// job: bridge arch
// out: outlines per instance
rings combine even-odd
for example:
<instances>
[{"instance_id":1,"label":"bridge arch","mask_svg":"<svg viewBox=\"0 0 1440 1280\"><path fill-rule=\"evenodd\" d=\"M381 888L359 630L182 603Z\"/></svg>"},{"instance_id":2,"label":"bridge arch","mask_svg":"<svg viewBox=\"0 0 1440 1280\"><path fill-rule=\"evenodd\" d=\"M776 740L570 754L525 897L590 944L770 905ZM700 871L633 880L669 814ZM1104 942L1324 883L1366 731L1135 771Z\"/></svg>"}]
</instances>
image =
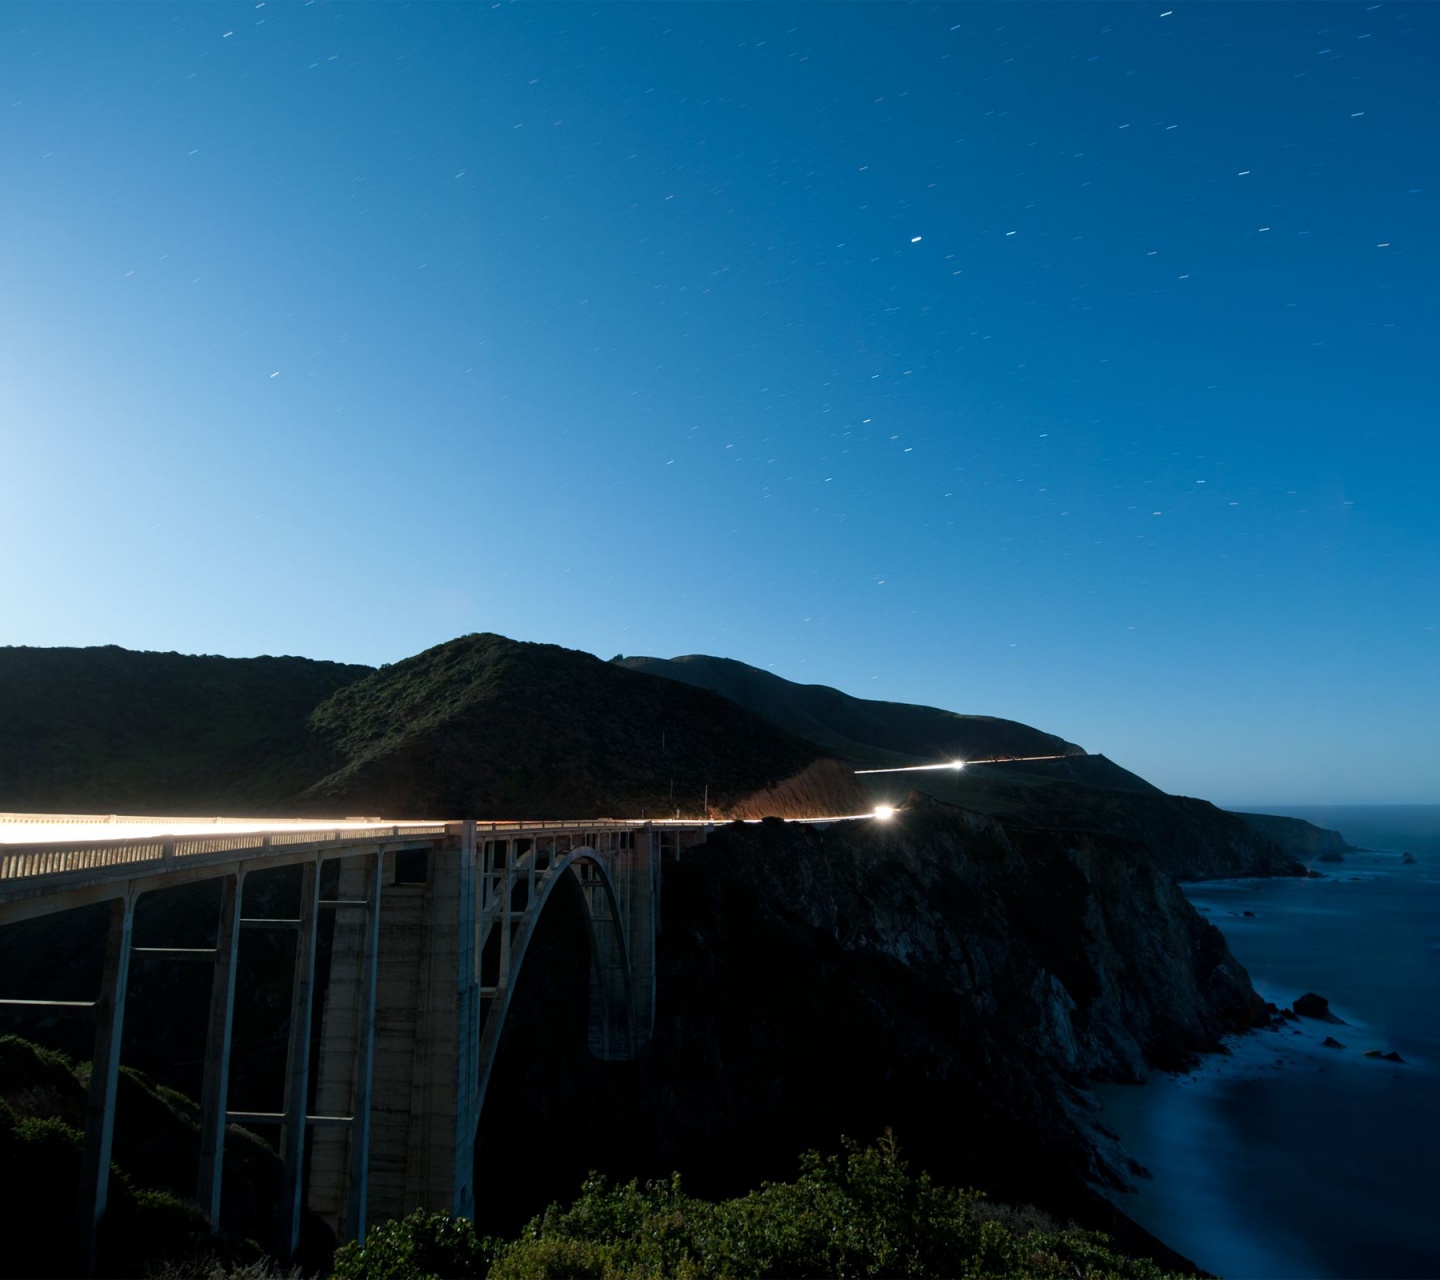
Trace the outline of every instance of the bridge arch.
<instances>
[{"instance_id":1,"label":"bridge arch","mask_svg":"<svg viewBox=\"0 0 1440 1280\"><path fill-rule=\"evenodd\" d=\"M618 825L602 826L553 832L477 832L466 836L474 879L473 958L467 962L473 999L459 1020L456 1071L456 1119L452 1210L457 1216L474 1217L478 1170L475 1161L482 1109L488 1093L516 986L541 918L556 891L567 884L576 890L589 956L588 1038L591 1055L602 1060L628 1060L648 1037L654 1002L654 948L657 866L650 830Z\"/></svg>"},{"instance_id":2,"label":"bridge arch","mask_svg":"<svg viewBox=\"0 0 1440 1280\"><path fill-rule=\"evenodd\" d=\"M569 877L578 889L590 948L590 1049L598 1058L630 1058L635 1046L635 1002L629 943L614 880L602 854L587 844L559 855L536 879L532 898L528 880L518 881L506 892L527 894L525 904L513 924L508 949L501 934L501 970L488 1008L484 1010L478 1048L475 1124L477 1129L508 1012L527 952L541 916L554 890ZM524 861L543 855L544 851L533 847L517 861L516 870L529 870Z\"/></svg>"}]
</instances>

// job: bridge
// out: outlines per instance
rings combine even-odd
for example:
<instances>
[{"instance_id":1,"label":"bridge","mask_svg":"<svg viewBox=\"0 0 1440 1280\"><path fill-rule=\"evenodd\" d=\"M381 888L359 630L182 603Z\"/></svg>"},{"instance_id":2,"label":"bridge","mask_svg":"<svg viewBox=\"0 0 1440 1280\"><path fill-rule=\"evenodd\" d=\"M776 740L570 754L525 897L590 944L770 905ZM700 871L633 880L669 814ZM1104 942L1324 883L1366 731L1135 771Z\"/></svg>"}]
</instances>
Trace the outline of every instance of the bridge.
<instances>
[{"instance_id":1,"label":"bridge","mask_svg":"<svg viewBox=\"0 0 1440 1280\"><path fill-rule=\"evenodd\" d=\"M95 1035L76 1214L77 1237L94 1270L108 1190L128 974L135 954L208 964L212 975L200 1102L201 1142L194 1198L218 1229L227 1125L277 1126L283 1173L279 1214L282 1253L293 1256L306 1210L319 1214L341 1238L364 1238L367 1223L426 1206L473 1218L476 1198L475 1140L505 1018L537 922L553 892L567 879L578 890L590 948L589 1046L600 1059L629 1059L649 1040L653 1026L662 857L703 839L711 824L699 821L388 822L363 819L330 822L0 815L0 925L99 903L109 908L101 986L93 1001L43 1001L0 989L0 1008L63 1006L93 1012ZM228 1108L240 932L245 929L290 930L296 937L282 1100L272 1112ZM136 947L132 940L136 901L145 894L203 880L220 882L213 947ZM246 876L282 867L299 869L299 910L295 916L250 915ZM333 913L327 979L320 990L316 964L322 913Z\"/></svg>"},{"instance_id":2,"label":"bridge","mask_svg":"<svg viewBox=\"0 0 1440 1280\"><path fill-rule=\"evenodd\" d=\"M107 1200L128 976L134 955L210 965L211 981L199 1113L201 1136L194 1200L219 1229L227 1125L277 1128L282 1170L279 1239L285 1261L295 1254L305 1212L318 1214L341 1239L364 1239L367 1222L438 1206L473 1219L476 1199L475 1147L480 1117L513 993L539 917L560 884L577 888L590 952L588 1034L590 1052L602 1059L629 1059L647 1043L654 1026L662 859L706 838L709 820L638 820L395 822L0 814L0 926L81 907L106 905L108 928L100 988L92 1001L51 1001L0 988L0 1008L67 1008L93 1014L95 1034L76 1212L76 1237L94 1270ZM229 1108L240 933L244 929L291 930L295 939L282 1099L272 1111L242 1111ZM219 884L212 946L134 946L135 904L143 895L202 880ZM283 917L257 914L246 893L247 876L280 868L299 870L299 911ZM856 770L857 775L918 772L1063 757L1037 755ZM316 981L322 916L329 914L327 963ZM895 809L882 803L872 813L810 819L891 818Z\"/></svg>"}]
</instances>

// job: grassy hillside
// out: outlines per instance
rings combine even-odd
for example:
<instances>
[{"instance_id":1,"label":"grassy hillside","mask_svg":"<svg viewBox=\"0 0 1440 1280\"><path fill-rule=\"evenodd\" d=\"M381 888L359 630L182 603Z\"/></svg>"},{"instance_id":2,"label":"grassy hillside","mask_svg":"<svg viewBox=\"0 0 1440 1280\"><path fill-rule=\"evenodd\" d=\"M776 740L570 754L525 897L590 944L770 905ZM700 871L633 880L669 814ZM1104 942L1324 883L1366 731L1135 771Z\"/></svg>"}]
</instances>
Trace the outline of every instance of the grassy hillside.
<instances>
[{"instance_id":1,"label":"grassy hillside","mask_svg":"<svg viewBox=\"0 0 1440 1280\"><path fill-rule=\"evenodd\" d=\"M133 651L109 646L88 648L0 647L0 811L214 813L245 810L299 789L332 766L304 729L312 709L340 688L369 674L370 668L291 657L230 658Z\"/></svg>"},{"instance_id":2,"label":"grassy hillside","mask_svg":"<svg viewBox=\"0 0 1440 1280\"><path fill-rule=\"evenodd\" d=\"M634 656L614 659L616 665L713 691L764 716L858 767L880 767L992 756L1059 754L1082 750L1056 736L1013 721L987 716L961 714L927 706L860 699L823 685L800 685L735 660L699 655L667 659Z\"/></svg>"},{"instance_id":3,"label":"grassy hillside","mask_svg":"<svg viewBox=\"0 0 1440 1280\"><path fill-rule=\"evenodd\" d=\"M828 807L851 811L864 799L844 770L811 771L801 790L783 785L824 757L820 748L711 693L609 665L586 653L472 634L379 670L292 658L237 659L134 652L112 646L86 649L0 648L0 810L78 812L390 814L454 817L535 817L703 813L707 787L712 811L720 813L754 793L771 792L768 802L779 815L815 796L814 778L823 777Z\"/></svg>"},{"instance_id":4,"label":"grassy hillside","mask_svg":"<svg viewBox=\"0 0 1440 1280\"><path fill-rule=\"evenodd\" d=\"M312 714L309 727L318 745L343 763L306 790L300 804L317 810L455 817L583 817L702 814L707 786L712 809L720 813L754 792L776 787L820 759L822 750L713 693L616 667L582 652L481 634L462 637L377 672L338 692Z\"/></svg>"}]
</instances>

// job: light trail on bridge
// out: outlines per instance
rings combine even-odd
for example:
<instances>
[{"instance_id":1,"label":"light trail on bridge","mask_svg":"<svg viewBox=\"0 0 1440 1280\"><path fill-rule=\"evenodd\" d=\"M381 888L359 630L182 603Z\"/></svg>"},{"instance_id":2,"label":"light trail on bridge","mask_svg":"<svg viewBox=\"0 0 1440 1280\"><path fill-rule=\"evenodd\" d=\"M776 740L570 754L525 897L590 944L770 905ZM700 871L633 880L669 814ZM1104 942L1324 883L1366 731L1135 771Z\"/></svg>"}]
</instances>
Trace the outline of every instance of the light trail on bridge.
<instances>
[{"instance_id":1,"label":"light trail on bridge","mask_svg":"<svg viewBox=\"0 0 1440 1280\"><path fill-rule=\"evenodd\" d=\"M152 839L164 836L234 835L282 830L289 832L357 830L378 825L391 825L398 820L371 818L323 819L162 817L156 816L31 814L0 814L0 844ZM412 825L411 820L403 820L403 825Z\"/></svg>"},{"instance_id":2,"label":"light trail on bridge","mask_svg":"<svg viewBox=\"0 0 1440 1280\"><path fill-rule=\"evenodd\" d=\"M70 844L151 840L167 837L221 836L279 832L356 833L389 826L445 825L438 819L397 819L377 817L337 819L213 818L110 815L0 814L0 845ZM652 826L664 829L707 829L735 822L758 825L764 818L704 818L568 819L479 821L477 829L490 832L543 830L548 827L570 828L594 824L634 827ZM890 816L874 812L789 818L783 820L813 825Z\"/></svg>"}]
</instances>

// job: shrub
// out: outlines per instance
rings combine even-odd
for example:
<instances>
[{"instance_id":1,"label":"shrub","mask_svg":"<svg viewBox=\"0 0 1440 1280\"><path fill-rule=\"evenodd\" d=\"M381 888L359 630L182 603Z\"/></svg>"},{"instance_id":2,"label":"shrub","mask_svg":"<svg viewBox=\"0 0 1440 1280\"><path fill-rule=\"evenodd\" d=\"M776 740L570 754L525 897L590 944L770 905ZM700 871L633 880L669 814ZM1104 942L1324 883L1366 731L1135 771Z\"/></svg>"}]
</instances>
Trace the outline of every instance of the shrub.
<instances>
[{"instance_id":1,"label":"shrub","mask_svg":"<svg viewBox=\"0 0 1440 1280\"><path fill-rule=\"evenodd\" d=\"M371 1226L362 1244L350 1241L335 1253L333 1274L339 1280L483 1280L489 1269L493 1242L475 1237L472 1224L467 1219L453 1219L445 1214L416 1210L401 1221L389 1221Z\"/></svg>"},{"instance_id":2,"label":"shrub","mask_svg":"<svg viewBox=\"0 0 1440 1280\"><path fill-rule=\"evenodd\" d=\"M1165 1280L1155 1263L1117 1255L1103 1235L1056 1226L1036 1209L993 1209L972 1192L939 1187L926 1174L912 1175L889 1134L865 1148L847 1142L842 1156L805 1155L795 1182L766 1184L746 1195L716 1205L684 1194L678 1175L664 1181L615 1185L592 1173L569 1208L552 1205L509 1244L476 1240L469 1223L423 1212L372 1230L363 1250L351 1244L335 1255L337 1280L427 1280L489 1276L489 1280L669 1280L739 1280L743 1277L970 1277L1060 1280Z\"/></svg>"}]
</instances>

